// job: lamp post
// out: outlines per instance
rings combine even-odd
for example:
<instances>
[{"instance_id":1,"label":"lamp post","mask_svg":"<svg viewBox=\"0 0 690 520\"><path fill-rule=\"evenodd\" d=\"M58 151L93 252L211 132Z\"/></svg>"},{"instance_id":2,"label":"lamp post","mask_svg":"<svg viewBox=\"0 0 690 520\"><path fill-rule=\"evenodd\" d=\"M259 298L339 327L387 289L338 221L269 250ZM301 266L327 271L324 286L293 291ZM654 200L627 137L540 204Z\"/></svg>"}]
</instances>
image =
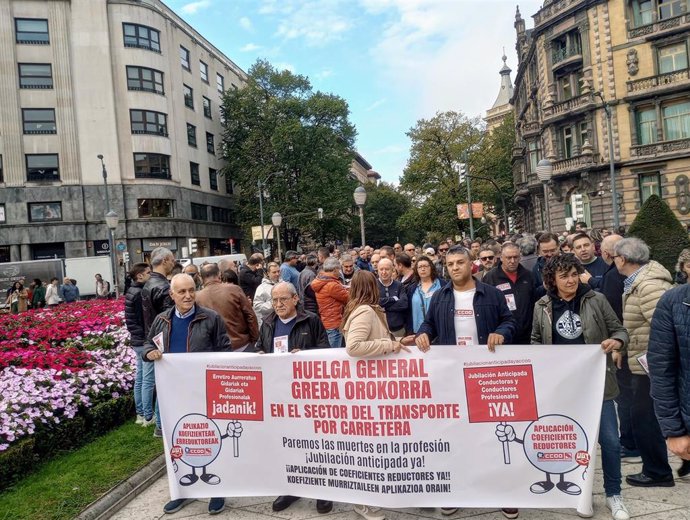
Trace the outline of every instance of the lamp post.
<instances>
[{"instance_id":1,"label":"lamp post","mask_svg":"<svg viewBox=\"0 0 690 520\"><path fill-rule=\"evenodd\" d=\"M354 197L355 203L359 208L360 223L361 241L361 247L364 247L365 243L365 236L364 215L363 208L366 202L367 196L367 192L363 186L358 186L355 190L353 195Z\"/></svg>"},{"instance_id":2,"label":"lamp post","mask_svg":"<svg viewBox=\"0 0 690 520\"><path fill-rule=\"evenodd\" d=\"M282 216L279 212L275 212L272 216L272 223L275 229L275 232L278 249L278 253L279 261L282 261L281 247L280 240L280 227L282 223Z\"/></svg>"},{"instance_id":3,"label":"lamp post","mask_svg":"<svg viewBox=\"0 0 690 520\"><path fill-rule=\"evenodd\" d=\"M616 234L620 225L618 209L618 200L615 173L613 140L612 127L612 116L611 105L605 101L601 92L596 91L594 95L600 98L602 102L607 121L607 126L608 138L610 179L612 199L612 212L614 233Z\"/></svg>"},{"instance_id":4,"label":"lamp post","mask_svg":"<svg viewBox=\"0 0 690 520\"><path fill-rule=\"evenodd\" d=\"M536 171L537 176L543 184L543 188L545 204L545 208L547 219L547 230L551 233L551 221L549 204L548 193L548 184L552 177L553 171L553 167L551 163L548 159L543 159L538 162Z\"/></svg>"},{"instance_id":5,"label":"lamp post","mask_svg":"<svg viewBox=\"0 0 690 520\"><path fill-rule=\"evenodd\" d=\"M281 171L277 171L270 174L262 182L261 179L257 179L257 185L259 193L260 215L260 222L262 238L262 253L266 256L267 252L265 230L264 224L263 201L263 191L265 188L267 183L274 175L278 175L284 173Z\"/></svg>"},{"instance_id":6,"label":"lamp post","mask_svg":"<svg viewBox=\"0 0 690 520\"><path fill-rule=\"evenodd\" d=\"M109 210L105 215L106 224L109 230L109 244L111 263L115 293L117 298L119 296L118 273L114 247L114 232L117 227L119 220L118 214L114 210Z\"/></svg>"}]
</instances>

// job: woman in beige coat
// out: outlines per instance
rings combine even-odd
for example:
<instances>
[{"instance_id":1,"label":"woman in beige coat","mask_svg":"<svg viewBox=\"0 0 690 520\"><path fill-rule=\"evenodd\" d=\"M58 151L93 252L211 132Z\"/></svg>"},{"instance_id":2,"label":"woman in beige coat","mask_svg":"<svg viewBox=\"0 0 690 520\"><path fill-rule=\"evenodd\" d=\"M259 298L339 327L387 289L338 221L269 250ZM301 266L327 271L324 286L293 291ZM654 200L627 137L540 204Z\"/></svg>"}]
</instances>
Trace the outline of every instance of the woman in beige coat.
<instances>
[{"instance_id":1,"label":"woman in beige coat","mask_svg":"<svg viewBox=\"0 0 690 520\"><path fill-rule=\"evenodd\" d=\"M408 348L394 338L388 328L385 313L379 305L379 289L375 275L371 272L360 270L355 273L352 279L349 291L349 299L344 310L342 330L345 341L346 350L349 355L355 357L366 357L396 353L405 350L409 352ZM380 509L365 505L354 505L354 511L366 520L384 520L385 516Z\"/></svg>"}]
</instances>

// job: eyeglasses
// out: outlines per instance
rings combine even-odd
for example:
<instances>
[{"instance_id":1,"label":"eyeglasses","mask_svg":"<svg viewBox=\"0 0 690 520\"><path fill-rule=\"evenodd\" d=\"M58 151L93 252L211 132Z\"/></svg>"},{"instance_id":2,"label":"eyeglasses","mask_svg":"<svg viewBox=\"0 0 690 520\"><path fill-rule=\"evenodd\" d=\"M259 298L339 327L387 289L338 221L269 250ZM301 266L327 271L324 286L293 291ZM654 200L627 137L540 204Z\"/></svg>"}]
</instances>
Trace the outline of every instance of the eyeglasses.
<instances>
[{"instance_id":1,"label":"eyeglasses","mask_svg":"<svg viewBox=\"0 0 690 520\"><path fill-rule=\"evenodd\" d=\"M444 253L448 251L450 249L448 248L440 248L438 249L439 253Z\"/></svg>"},{"instance_id":2,"label":"eyeglasses","mask_svg":"<svg viewBox=\"0 0 690 520\"><path fill-rule=\"evenodd\" d=\"M492 260L496 257L494 256L487 256L485 257L480 257L481 262L482 261Z\"/></svg>"},{"instance_id":3,"label":"eyeglasses","mask_svg":"<svg viewBox=\"0 0 690 520\"><path fill-rule=\"evenodd\" d=\"M293 299L292 295L291 297L282 297L274 298L271 300L274 305L280 303L284 304Z\"/></svg>"}]
</instances>

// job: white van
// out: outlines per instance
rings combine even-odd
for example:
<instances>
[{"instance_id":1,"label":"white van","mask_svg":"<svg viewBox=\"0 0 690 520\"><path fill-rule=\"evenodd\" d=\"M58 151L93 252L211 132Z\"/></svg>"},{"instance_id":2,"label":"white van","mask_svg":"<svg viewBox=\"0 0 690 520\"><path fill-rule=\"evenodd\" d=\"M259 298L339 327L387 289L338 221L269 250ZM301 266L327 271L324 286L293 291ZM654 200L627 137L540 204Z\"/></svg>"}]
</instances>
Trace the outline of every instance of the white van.
<instances>
[{"instance_id":1,"label":"white van","mask_svg":"<svg viewBox=\"0 0 690 520\"><path fill-rule=\"evenodd\" d=\"M222 260L227 260L237 262L240 266L246 263L247 259L245 254L228 254L226 255L213 256L203 257L195 257L191 258L191 262L195 265L200 266L205 263L216 263Z\"/></svg>"}]
</instances>

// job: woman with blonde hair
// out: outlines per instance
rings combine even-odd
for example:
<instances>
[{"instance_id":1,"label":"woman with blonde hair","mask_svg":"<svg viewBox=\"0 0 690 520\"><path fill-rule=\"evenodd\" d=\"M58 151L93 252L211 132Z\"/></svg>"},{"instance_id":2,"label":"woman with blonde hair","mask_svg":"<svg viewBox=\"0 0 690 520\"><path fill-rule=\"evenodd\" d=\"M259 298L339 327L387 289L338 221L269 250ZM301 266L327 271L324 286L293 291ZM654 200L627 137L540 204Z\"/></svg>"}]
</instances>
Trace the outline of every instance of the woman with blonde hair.
<instances>
[{"instance_id":1,"label":"woman with blonde hair","mask_svg":"<svg viewBox=\"0 0 690 520\"><path fill-rule=\"evenodd\" d=\"M398 353L402 350L409 351L402 343L396 340L388 328L384 310L379 305L379 289L375 275L369 271L360 270L353 275L349 292L349 299L344 309L342 330L345 341L346 350L349 355L355 357L366 357L392 353ZM354 511L366 520L385 520L385 516L380 509L365 505L354 505Z\"/></svg>"}]
</instances>

